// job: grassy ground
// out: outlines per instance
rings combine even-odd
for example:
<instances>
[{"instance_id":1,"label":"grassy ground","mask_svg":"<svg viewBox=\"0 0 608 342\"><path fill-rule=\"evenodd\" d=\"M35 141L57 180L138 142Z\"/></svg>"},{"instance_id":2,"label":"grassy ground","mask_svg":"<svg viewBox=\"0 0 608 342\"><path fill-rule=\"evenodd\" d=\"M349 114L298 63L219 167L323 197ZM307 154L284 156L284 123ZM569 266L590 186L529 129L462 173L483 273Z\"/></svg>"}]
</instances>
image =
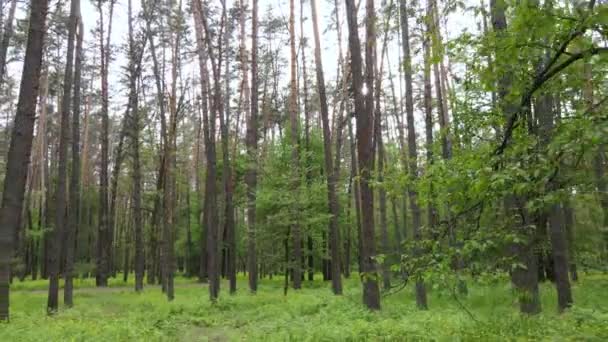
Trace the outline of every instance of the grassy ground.
<instances>
[{"instance_id":1,"label":"grassy ground","mask_svg":"<svg viewBox=\"0 0 608 342\"><path fill-rule=\"evenodd\" d=\"M129 285L116 280L111 282L110 289L94 289L91 279L76 283L75 308L63 309L52 318L45 315L46 282L40 281L15 282L11 296L11 323L0 325L0 341L199 341L254 340L278 341L393 340L484 341L511 340L535 340L568 341L575 340L608 341L608 276L583 276L574 289L576 306L562 316L556 315L556 301L553 288L550 284L542 285L543 314L533 318L522 317L517 312L517 305L508 282L491 285L469 285L470 294L458 304L448 292L431 291L429 299L430 310L423 312L416 310L411 287L382 299L383 311L376 313L370 312L361 305L359 283L355 278L345 282L345 295L338 297L331 295L328 284L320 281L305 284L305 289L283 296L281 279L262 281L257 296L247 293L245 279L239 279L239 293L231 297L226 291L226 282L218 304L209 304L207 288L191 280L181 278L176 281L176 299L169 304L157 287L148 287L143 294L135 294ZM473 317L462 308L461 303L469 310Z\"/></svg>"}]
</instances>

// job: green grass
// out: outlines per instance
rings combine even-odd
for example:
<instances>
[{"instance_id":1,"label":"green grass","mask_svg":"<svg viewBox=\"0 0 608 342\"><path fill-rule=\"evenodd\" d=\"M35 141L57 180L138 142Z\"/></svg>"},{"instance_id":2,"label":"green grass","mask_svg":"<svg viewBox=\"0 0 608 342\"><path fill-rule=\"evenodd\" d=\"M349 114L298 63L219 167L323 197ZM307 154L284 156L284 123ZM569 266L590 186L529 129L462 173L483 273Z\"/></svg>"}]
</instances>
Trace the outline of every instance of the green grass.
<instances>
[{"instance_id":1,"label":"green grass","mask_svg":"<svg viewBox=\"0 0 608 342\"><path fill-rule=\"evenodd\" d=\"M331 294L328 283L317 282L305 284L305 288L299 291L290 290L287 296L282 295L282 279L262 280L257 295L248 294L245 279L239 279L239 293L233 297L228 294L224 283L219 301L215 305L209 304L207 288L185 278L178 278L175 301L168 303L157 287L148 287L142 295L135 293L121 281L110 282L114 289L102 290L86 287L93 284L88 280L76 284L75 308L62 310L53 317L47 317L45 312L46 294L43 290L47 282L15 282L11 296L11 323L0 325L0 341L186 341L263 340L267 341L402 340L475 341L528 340L569 341L573 340L608 341L608 277L600 275L583 277L574 287L575 306L562 316L556 313L555 291L551 284L541 286L543 313L535 317L523 317L517 313L517 304L508 282L492 285L469 285L469 296L460 300L473 315L474 319L447 293L435 290L429 293L430 310L422 312L416 309L411 286L396 294L383 298L381 312L371 312L362 307L360 285L356 278L345 281L345 295L336 297Z\"/></svg>"}]
</instances>

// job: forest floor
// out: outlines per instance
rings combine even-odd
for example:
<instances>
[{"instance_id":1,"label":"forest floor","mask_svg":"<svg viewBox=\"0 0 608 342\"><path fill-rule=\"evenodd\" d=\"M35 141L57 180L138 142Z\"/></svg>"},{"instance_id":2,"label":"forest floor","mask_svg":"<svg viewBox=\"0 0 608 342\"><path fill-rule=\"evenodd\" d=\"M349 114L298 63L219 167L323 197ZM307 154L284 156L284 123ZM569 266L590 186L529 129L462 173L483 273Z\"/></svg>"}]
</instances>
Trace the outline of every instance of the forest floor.
<instances>
[{"instance_id":1,"label":"forest floor","mask_svg":"<svg viewBox=\"0 0 608 342\"><path fill-rule=\"evenodd\" d=\"M213 306L209 301L206 286L184 278L176 278L175 301L168 303L158 286L147 286L143 293L137 295L132 289L132 276L126 284L120 276L110 282L108 289L95 289L92 279L77 281L73 309L62 309L54 317L47 317L45 311L47 282L42 280L20 282L16 280L12 287L11 298L11 323L0 325L0 341L205 341L262 340L271 341L398 340L499 341L503 340L608 341L608 275L583 275L574 288L575 306L563 315L556 314L555 288L549 282L541 287L543 313L532 318L519 316L515 297L507 279L488 284L470 283L468 296L455 300L451 291L435 288L429 290L429 311L420 311L416 309L411 286L383 298L381 312L370 312L361 305L361 288L357 277L346 280L344 296L333 296L326 281L304 282L304 288L298 291L289 290L287 296L283 295L282 278L261 281L257 295L248 294L245 278L239 277L239 291L234 297L227 293L227 283L223 281L221 297Z\"/></svg>"}]
</instances>

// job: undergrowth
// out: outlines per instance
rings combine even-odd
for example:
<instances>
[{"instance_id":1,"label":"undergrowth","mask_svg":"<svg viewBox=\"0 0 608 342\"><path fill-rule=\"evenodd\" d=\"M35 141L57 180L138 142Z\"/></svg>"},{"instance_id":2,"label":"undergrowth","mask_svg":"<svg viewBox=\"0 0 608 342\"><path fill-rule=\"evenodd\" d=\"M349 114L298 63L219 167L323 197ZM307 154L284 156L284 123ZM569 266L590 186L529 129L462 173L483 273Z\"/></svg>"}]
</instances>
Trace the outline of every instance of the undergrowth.
<instances>
[{"instance_id":1,"label":"undergrowth","mask_svg":"<svg viewBox=\"0 0 608 342\"><path fill-rule=\"evenodd\" d=\"M98 290L79 284L75 293L75 307L71 309L62 308L54 317L47 317L45 310L46 294L39 290L38 282L15 282L11 296L11 323L0 325L0 341L213 341L236 340L295 341L422 340L453 341L542 340L569 340L608 341L608 277L600 275L585 276L574 286L575 306L561 316L557 314L554 287L546 283L541 288L543 313L535 317L524 317L517 313L517 302L507 281L488 285L469 284L469 295L456 301L450 294L435 290L430 292L428 311L416 310L411 287L383 298L381 312L369 312L361 303L360 285L357 279L346 280L344 296L332 296L328 283L318 281L304 284L304 289L297 291L290 290L285 297L282 293L282 279L262 280L257 295L252 295L246 289L246 280L240 277L238 294L232 296L227 293L225 282L217 304L210 304L206 287L189 279L182 278L177 281L175 301L168 303L158 287L147 287L144 293L136 294L121 281L113 281L111 290Z\"/></svg>"}]
</instances>

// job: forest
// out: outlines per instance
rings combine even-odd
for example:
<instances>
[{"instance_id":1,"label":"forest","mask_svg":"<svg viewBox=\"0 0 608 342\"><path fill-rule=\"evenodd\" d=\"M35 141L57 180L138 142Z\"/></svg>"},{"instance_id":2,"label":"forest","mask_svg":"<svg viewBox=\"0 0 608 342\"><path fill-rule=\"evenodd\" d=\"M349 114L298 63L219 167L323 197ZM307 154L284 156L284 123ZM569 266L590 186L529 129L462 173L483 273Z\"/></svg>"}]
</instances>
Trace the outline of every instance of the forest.
<instances>
[{"instance_id":1,"label":"forest","mask_svg":"<svg viewBox=\"0 0 608 342\"><path fill-rule=\"evenodd\" d=\"M419 341L608 341L608 2L601 0L17 0L0 1L0 341L228 341L239 340L306 341L412 340Z\"/></svg>"}]
</instances>

